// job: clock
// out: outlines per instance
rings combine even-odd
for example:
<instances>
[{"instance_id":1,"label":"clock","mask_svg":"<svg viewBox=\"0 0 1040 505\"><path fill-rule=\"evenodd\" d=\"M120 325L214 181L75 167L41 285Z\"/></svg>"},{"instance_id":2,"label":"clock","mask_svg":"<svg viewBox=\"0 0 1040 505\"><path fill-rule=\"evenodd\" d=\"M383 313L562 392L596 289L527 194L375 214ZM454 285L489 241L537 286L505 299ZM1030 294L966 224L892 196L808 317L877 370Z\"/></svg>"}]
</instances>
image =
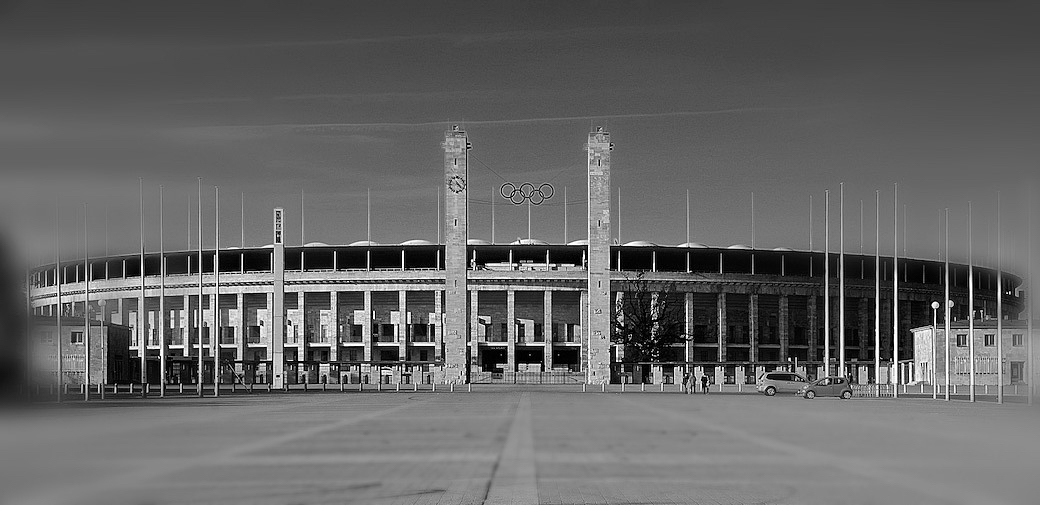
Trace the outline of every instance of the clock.
<instances>
[{"instance_id":1,"label":"clock","mask_svg":"<svg viewBox=\"0 0 1040 505\"><path fill-rule=\"evenodd\" d=\"M464 178L458 175L454 175L449 177L447 183L448 189L455 193L460 193L466 189L466 183Z\"/></svg>"}]
</instances>

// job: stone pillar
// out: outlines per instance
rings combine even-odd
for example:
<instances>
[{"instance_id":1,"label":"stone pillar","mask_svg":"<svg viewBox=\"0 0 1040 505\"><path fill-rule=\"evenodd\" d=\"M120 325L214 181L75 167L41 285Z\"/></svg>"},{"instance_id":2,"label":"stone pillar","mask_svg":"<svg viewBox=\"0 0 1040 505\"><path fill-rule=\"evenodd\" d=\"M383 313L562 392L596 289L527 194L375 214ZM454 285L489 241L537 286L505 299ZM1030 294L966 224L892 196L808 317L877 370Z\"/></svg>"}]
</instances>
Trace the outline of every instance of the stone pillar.
<instances>
[{"instance_id":1,"label":"stone pillar","mask_svg":"<svg viewBox=\"0 0 1040 505\"><path fill-rule=\"evenodd\" d=\"M401 290L398 291L399 299L399 328L398 332L399 342L399 360L403 362L409 361L408 350L409 352L408 342L410 335L410 318L407 309L407 291Z\"/></svg>"},{"instance_id":2,"label":"stone pillar","mask_svg":"<svg viewBox=\"0 0 1040 505\"><path fill-rule=\"evenodd\" d=\"M470 325L467 309L467 274L468 204L468 136L457 125L453 125L451 131L445 133L443 145L444 153L445 187L445 220L444 224L445 238L445 328L446 332L445 357L446 373L450 381L469 382L469 362L466 351Z\"/></svg>"},{"instance_id":3,"label":"stone pillar","mask_svg":"<svg viewBox=\"0 0 1040 505\"><path fill-rule=\"evenodd\" d=\"M475 371L477 371L476 365L480 364L479 357L479 351L480 347L477 339L478 333L479 317L478 306L479 291L474 290L469 293L469 302L470 306L469 317L469 342L468 353L466 353L467 348L463 347L463 352L467 354L470 366ZM485 333L485 341L489 335Z\"/></svg>"},{"instance_id":4,"label":"stone pillar","mask_svg":"<svg viewBox=\"0 0 1040 505\"><path fill-rule=\"evenodd\" d=\"M580 320L582 321L580 335L581 349L579 353L582 370L586 375L587 381L590 376L589 372L594 363L593 359L601 359L606 363L609 369L610 353L608 346L605 356L599 355L597 351L590 349L590 331L587 324L589 316L589 296L587 291L582 291L579 296L579 304ZM606 381L609 382L609 373Z\"/></svg>"},{"instance_id":5,"label":"stone pillar","mask_svg":"<svg viewBox=\"0 0 1040 505\"><path fill-rule=\"evenodd\" d=\"M183 295L183 308L181 312L181 326L183 329L182 342L184 346L183 356L192 356L194 347L191 343L191 331L194 326L194 318L191 317L191 306L190 301L191 299L189 295Z\"/></svg>"},{"instance_id":6,"label":"stone pillar","mask_svg":"<svg viewBox=\"0 0 1040 505\"><path fill-rule=\"evenodd\" d=\"M719 359L720 362L725 362L727 358L727 352L726 345L727 339L726 302L726 295L724 292L720 292L717 297L718 311L718 337Z\"/></svg>"},{"instance_id":7,"label":"stone pillar","mask_svg":"<svg viewBox=\"0 0 1040 505\"><path fill-rule=\"evenodd\" d=\"M553 348L552 337L552 291L544 290L543 307L543 334L544 338L543 359L543 371L551 371L552 367L552 352Z\"/></svg>"},{"instance_id":8,"label":"stone pillar","mask_svg":"<svg viewBox=\"0 0 1040 505\"><path fill-rule=\"evenodd\" d=\"M363 293L363 300L364 312L361 319L362 328L363 356L364 361L368 362L372 361L373 344L372 325L372 292L366 289Z\"/></svg>"},{"instance_id":9,"label":"stone pillar","mask_svg":"<svg viewBox=\"0 0 1040 505\"><path fill-rule=\"evenodd\" d=\"M511 289L506 291L507 297L506 306L507 312L507 361L505 371L509 372L513 372L517 371L516 354L517 333L516 328L515 295L515 291Z\"/></svg>"},{"instance_id":10,"label":"stone pillar","mask_svg":"<svg viewBox=\"0 0 1040 505\"><path fill-rule=\"evenodd\" d=\"M589 134L587 148L588 160L588 286L584 293L588 303L582 303L582 307L587 308L588 314L583 319L588 353L586 381L593 384L610 382L610 362L609 358L611 325L610 316L610 257L611 235L610 204L611 195L610 172L612 144L608 133L598 126L596 131Z\"/></svg>"},{"instance_id":11,"label":"stone pillar","mask_svg":"<svg viewBox=\"0 0 1040 505\"><path fill-rule=\"evenodd\" d=\"M246 314L244 302L244 293L238 293L234 295L236 297L237 325L232 325L235 327L236 339L236 361L240 362L236 364L236 372L241 374L241 361L245 359L246 341Z\"/></svg>"},{"instance_id":12,"label":"stone pillar","mask_svg":"<svg viewBox=\"0 0 1040 505\"><path fill-rule=\"evenodd\" d=\"M441 290L437 290L434 297L436 320L434 321L435 327L434 340L436 343L434 351L435 360L439 360L443 359L443 348L445 344L443 332L443 309L442 292Z\"/></svg>"},{"instance_id":13,"label":"stone pillar","mask_svg":"<svg viewBox=\"0 0 1040 505\"><path fill-rule=\"evenodd\" d=\"M758 346L760 341L759 334L759 296L756 292L749 295L749 327L750 331L749 340L750 347L749 352L749 359L753 362L757 362L759 357Z\"/></svg>"},{"instance_id":14,"label":"stone pillar","mask_svg":"<svg viewBox=\"0 0 1040 505\"><path fill-rule=\"evenodd\" d=\"M300 315L298 325L300 334L297 341L298 351L297 361L300 362L300 369L297 373L304 372L306 381L310 382L309 368L311 364L303 362L309 361L308 350L309 352L309 341L308 330L311 329L308 323L308 319L306 299L306 291L301 290L297 293L298 307Z\"/></svg>"},{"instance_id":15,"label":"stone pillar","mask_svg":"<svg viewBox=\"0 0 1040 505\"><path fill-rule=\"evenodd\" d=\"M271 386L280 390L286 382L284 356L285 324L284 283L284 210L277 207L274 211L274 244L272 268L273 282L273 292L270 321L272 330L270 359L272 360L272 367Z\"/></svg>"},{"instance_id":16,"label":"stone pillar","mask_svg":"<svg viewBox=\"0 0 1040 505\"><path fill-rule=\"evenodd\" d=\"M340 314L337 291L333 291L329 293L331 318L332 322L331 327L329 360L332 362L339 360L339 352L341 344L340 335ZM341 374L337 373L337 383Z\"/></svg>"},{"instance_id":17,"label":"stone pillar","mask_svg":"<svg viewBox=\"0 0 1040 505\"><path fill-rule=\"evenodd\" d=\"M807 296L807 306L808 333L807 337L808 343L808 360L816 362L819 344L817 313L817 295L813 292Z\"/></svg>"},{"instance_id":18,"label":"stone pillar","mask_svg":"<svg viewBox=\"0 0 1040 505\"><path fill-rule=\"evenodd\" d=\"M780 347L780 361L786 361L789 356L789 300L787 295L781 295L779 299L778 322L778 328Z\"/></svg>"},{"instance_id":19,"label":"stone pillar","mask_svg":"<svg viewBox=\"0 0 1040 505\"><path fill-rule=\"evenodd\" d=\"M694 315L694 295L691 291L684 293L684 322L685 333L688 337L685 344L684 357L684 362L683 371L687 368L692 356L692 339L694 323L693 319Z\"/></svg>"}]
</instances>

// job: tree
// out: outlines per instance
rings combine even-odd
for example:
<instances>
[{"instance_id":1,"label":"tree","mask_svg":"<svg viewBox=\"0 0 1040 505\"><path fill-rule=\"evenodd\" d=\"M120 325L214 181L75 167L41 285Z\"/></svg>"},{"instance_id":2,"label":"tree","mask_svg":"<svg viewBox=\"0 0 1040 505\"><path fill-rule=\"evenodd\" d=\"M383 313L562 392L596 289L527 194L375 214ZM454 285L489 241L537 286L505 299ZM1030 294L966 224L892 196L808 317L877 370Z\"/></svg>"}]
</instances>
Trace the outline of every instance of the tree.
<instances>
[{"instance_id":1,"label":"tree","mask_svg":"<svg viewBox=\"0 0 1040 505\"><path fill-rule=\"evenodd\" d=\"M685 293L679 292L674 282L659 282L646 279L644 273L638 273L635 278L630 278L623 282L624 292L615 300L616 304L612 327L612 343L624 345L624 354L621 361L629 363L660 361L662 351L676 344L684 343L691 338L686 332L685 315Z\"/></svg>"}]
</instances>

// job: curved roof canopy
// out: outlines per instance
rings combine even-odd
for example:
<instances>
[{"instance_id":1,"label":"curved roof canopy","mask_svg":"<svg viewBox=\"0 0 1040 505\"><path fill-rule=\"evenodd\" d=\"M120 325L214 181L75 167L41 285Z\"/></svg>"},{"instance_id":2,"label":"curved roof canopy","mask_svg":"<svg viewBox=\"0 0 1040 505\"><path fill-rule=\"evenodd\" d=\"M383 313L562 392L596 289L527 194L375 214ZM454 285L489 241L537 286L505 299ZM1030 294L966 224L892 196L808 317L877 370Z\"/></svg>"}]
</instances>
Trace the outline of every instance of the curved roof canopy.
<instances>
[{"instance_id":1,"label":"curved roof canopy","mask_svg":"<svg viewBox=\"0 0 1040 505\"><path fill-rule=\"evenodd\" d=\"M520 239L509 244L511 245L550 245L546 242L538 239Z\"/></svg>"}]
</instances>

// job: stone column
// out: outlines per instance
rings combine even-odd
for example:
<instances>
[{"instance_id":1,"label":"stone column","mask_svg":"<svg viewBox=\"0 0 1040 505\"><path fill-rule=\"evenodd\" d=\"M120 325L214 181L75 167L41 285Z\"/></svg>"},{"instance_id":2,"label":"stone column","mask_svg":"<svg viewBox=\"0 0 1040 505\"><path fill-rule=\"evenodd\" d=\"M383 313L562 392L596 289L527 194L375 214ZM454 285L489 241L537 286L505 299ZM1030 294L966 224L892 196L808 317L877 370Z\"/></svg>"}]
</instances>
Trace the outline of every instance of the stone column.
<instances>
[{"instance_id":1,"label":"stone column","mask_svg":"<svg viewBox=\"0 0 1040 505\"><path fill-rule=\"evenodd\" d=\"M468 359L473 372L478 370L476 366L480 363L479 358L479 345L477 337L478 333L477 326L479 325L478 300L479 291L474 290L469 293L469 302L470 306L469 315L469 326L470 328L468 342L469 346L468 351ZM464 346L460 352L467 350ZM489 335L485 334L485 340Z\"/></svg>"},{"instance_id":2,"label":"stone column","mask_svg":"<svg viewBox=\"0 0 1040 505\"><path fill-rule=\"evenodd\" d=\"M330 349L329 358L330 362L339 361L339 352L341 343L340 336L340 315L337 290L329 293L330 305L330 318L332 319L330 341ZM339 382L340 373L337 373L337 382Z\"/></svg>"},{"instance_id":3,"label":"stone column","mask_svg":"<svg viewBox=\"0 0 1040 505\"><path fill-rule=\"evenodd\" d=\"M812 291L807 297L807 317L808 323L807 333L808 347L808 360L815 362L817 357L819 342L817 315L817 295Z\"/></svg>"},{"instance_id":4,"label":"stone column","mask_svg":"<svg viewBox=\"0 0 1040 505\"><path fill-rule=\"evenodd\" d=\"M297 293L298 307L300 315L300 319L298 323L300 335L298 341L298 355L297 359L300 364L301 369L296 372L304 372L305 380L310 382L310 370L311 364L303 362L309 361L308 350L309 352L309 340L308 331L312 329L308 323L308 319L306 299L306 291L301 290Z\"/></svg>"},{"instance_id":5,"label":"stone column","mask_svg":"<svg viewBox=\"0 0 1040 505\"><path fill-rule=\"evenodd\" d=\"M610 380L610 337L611 327L610 314L610 257L611 235L610 203L611 195L610 174L612 145L609 134L598 126L596 131L589 134L587 147L588 201L588 243L587 288L584 294L586 300L581 306L589 312L582 319L586 337L583 341L589 350L587 383L604 383Z\"/></svg>"},{"instance_id":6,"label":"stone column","mask_svg":"<svg viewBox=\"0 0 1040 505\"><path fill-rule=\"evenodd\" d=\"M445 345L443 331L443 311L442 290L435 290L435 309L436 319L434 322L435 326L434 341L436 342L435 349L435 360L439 360L443 359L443 350Z\"/></svg>"},{"instance_id":7,"label":"stone column","mask_svg":"<svg viewBox=\"0 0 1040 505\"><path fill-rule=\"evenodd\" d=\"M184 346L184 356L192 356L194 347L191 342L191 331L194 325L194 318L192 317L191 306L191 297L188 295L183 295L183 306L181 318L182 322L181 326L183 329L182 342Z\"/></svg>"},{"instance_id":8,"label":"stone column","mask_svg":"<svg viewBox=\"0 0 1040 505\"><path fill-rule=\"evenodd\" d=\"M506 372L514 372L517 370L516 353L517 334L516 329L515 297L515 291L510 289L507 293L507 354Z\"/></svg>"},{"instance_id":9,"label":"stone column","mask_svg":"<svg viewBox=\"0 0 1040 505\"><path fill-rule=\"evenodd\" d=\"M551 371L552 367L552 352L553 348L552 339L552 291L544 290L543 307L543 334L544 338L543 359L543 371Z\"/></svg>"},{"instance_id":10,"label":"stone column","mask_svg":"<svg viewBox=\"0 0 1040 505\"><path fill-rule=\"evenodd\" d=\"M467 134L454 124L451 131L446 132L442 146L444 150L445 212L444 217L445 245L445 315L444 326L447 334L445 344L445 367L450 381L469 382L469 365L466 350L471 322L467 314L468 272L467 244L468 236L468 150L470 146Z\"/></svg>"},{"instance_id":11,"label":"stone column","mask_svg":"<svg viewBox=\"0 0 1040 505\"><path fill-rule=\"evenodd\" d=\"M409 351L408 341L410 337L410 321L409 314L407 310L407 291L398 290L399 300L399 329L398 333L399 341L399 360L403 362L409 361L408 351Z\"/></svg>"},{"instance_id":12,"label":"stone column","mask_svg":"<svg viewBox=\"0 0 1040 505\"><path fill-rule=\"evenodd\" d=\"M363 299L364 313L361 321L362 327L363 357L364 361L368 362L372 361L373 344L372 339L372 292L366 289L363 293Z\"/></svg>"},{"instance_id":13,"label":"stone column","mask_svg":"<svg viewBox=\"0 0 1040 505\"><path fill-rule=\"evenodd\" d=\"M684 359L685 363L691 362L693 341L692 340L694 323L693 319L694 315L694 295L691 291L684 293L684 313L685 317L684 330L688 338L685 344ZM688 365L684 363L683 370L685 371Z\"/></svg>"},{"instance_id":14,"label":"stone column","mask_svg":"<svg viewBox=\"0 0 1040 505\"><path fill-rule=\"evenodd\" d=\"M244 302L244 293L235 293L237 312L237 325L232 325L235 327L236 339L236 355L235 372L241 376L244 372L243 361L246 356L246 333L247 329L246 320L247 320Z\"/></svg>"},{"instance_id":15,"label":"stone column","mask_svg":"<svg viewBox=\"0 0 1040 505\"><path fill-rule=\"evenodd\" d=\"M789 300L787 295L780 295L779 301L778 328L780 347L780 361L786 361L789 356L789 339L790 337L788 332L789 328Z\"/></svg>"},{"instance_id":16,"label":"stone column","mask_svg":"<svg viewBox=\"0 0 1040 505\"><path fill-rule=\"evenodd\" d=\"M758 348L760 340L759 331L759 297L758 293L751 293L749 296L749 328L750 332L749 339L749 359L753 362L757 362L759 357Z\"/></svg>"},{"instance_id":17,"label":"stone column","mask_svg":"<svg viewBox=\"0 0 1040 505\"><path fill-rule=\"evenodd\" d=\"M726 307L726 294L723 292L719 292L717 296L718 316L718 338L719 360L721 362L725 362L727 358L727 353L726 344L727 340Z\"/></svg>"}]
</instances>

